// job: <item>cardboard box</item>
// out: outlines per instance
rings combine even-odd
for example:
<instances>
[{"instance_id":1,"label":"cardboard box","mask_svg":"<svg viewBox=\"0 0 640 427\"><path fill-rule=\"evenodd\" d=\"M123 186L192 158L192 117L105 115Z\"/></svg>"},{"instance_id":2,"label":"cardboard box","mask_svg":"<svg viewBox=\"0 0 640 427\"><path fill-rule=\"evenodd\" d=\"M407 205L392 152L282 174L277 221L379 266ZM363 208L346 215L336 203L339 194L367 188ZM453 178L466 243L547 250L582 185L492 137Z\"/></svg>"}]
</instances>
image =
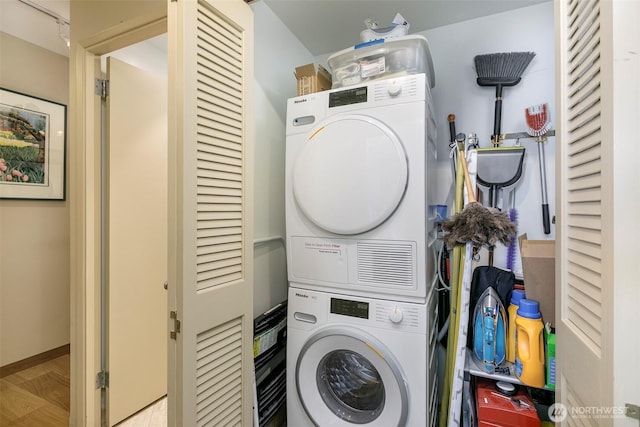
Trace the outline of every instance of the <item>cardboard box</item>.
<instances>
[{"instance_id":1,"label":"cardboard box","mask_svg":"<svg viewBox=\"0 0 640 427\"><path fill-rule=\"evenodd\" d=\"M297 95L299 96L322 91L330 89L332 84L331 74L326 69L320 65L318 65L317 72L313 63L297 67L296 66L295 73L297 81Z\"/></svg>"},{"instance_id":2,"label":"cardboard box","mask_svg":"<svg viewBox=\"0 0 640 427\"><path fill-rule=\"evenodd\" d=\"M551 322L552 327L556 326L555 317L555 240L527 240L525 235L520 237L520 248L521 254L526 298L538 301L540 306L540 310L544 323Z\"/></svg>"}]
</instances>

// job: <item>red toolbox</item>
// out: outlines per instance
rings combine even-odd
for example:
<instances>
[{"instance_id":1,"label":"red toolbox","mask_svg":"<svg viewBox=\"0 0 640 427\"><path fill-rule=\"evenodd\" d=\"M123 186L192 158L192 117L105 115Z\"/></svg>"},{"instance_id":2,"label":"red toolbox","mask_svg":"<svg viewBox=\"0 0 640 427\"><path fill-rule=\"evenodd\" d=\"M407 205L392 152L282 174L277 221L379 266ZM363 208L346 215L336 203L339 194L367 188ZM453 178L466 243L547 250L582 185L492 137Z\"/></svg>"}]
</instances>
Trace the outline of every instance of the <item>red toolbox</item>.
<instances>
[{"instance_id":1,"label":"red toolbox","mask_svg":"<svg viewBox=\"0 0 640 427\"><path fill-rule=\"evenodd\" d=\"M536 410L534 403L529 396L525 387L520 386L516 386L517 390L512 396L500 392L496 386L496 382L492 380L481 378L476 378L476 404L478 427L540 427L541 423Z\"/></svg>"}]
</instances>

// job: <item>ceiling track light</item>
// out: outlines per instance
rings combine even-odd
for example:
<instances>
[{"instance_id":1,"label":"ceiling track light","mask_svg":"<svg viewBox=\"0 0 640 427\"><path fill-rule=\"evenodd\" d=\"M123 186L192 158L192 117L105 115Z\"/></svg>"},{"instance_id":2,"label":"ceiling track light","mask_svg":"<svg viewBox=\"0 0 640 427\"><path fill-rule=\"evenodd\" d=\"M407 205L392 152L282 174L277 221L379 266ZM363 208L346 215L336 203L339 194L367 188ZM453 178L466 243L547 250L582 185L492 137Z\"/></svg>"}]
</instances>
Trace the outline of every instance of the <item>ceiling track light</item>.
<instances>
[{"instance_id":1,"label":"ceiling track light","mask_svg":"<svg viewBox=\"0 0 640 427\"><path fill-rule=\"evenodd\" d=\"M70 25L60 20L58 20L58 35L65 43L67 48L71 47L70 46Z\"/></svg>"},{"instance_id":2,"label":"ceiling track light","mask_svg":"<svg viewBox=\"0 0 640 427\"><path fill-rule=\"evenodd\" d=\"M58 35L60 39L64 41L68 49L70 46L70 21L66 18L50 10L31 0L18 0L18 1L43 13L56 20L58 24Z\"/></svg>"}]
</instances>

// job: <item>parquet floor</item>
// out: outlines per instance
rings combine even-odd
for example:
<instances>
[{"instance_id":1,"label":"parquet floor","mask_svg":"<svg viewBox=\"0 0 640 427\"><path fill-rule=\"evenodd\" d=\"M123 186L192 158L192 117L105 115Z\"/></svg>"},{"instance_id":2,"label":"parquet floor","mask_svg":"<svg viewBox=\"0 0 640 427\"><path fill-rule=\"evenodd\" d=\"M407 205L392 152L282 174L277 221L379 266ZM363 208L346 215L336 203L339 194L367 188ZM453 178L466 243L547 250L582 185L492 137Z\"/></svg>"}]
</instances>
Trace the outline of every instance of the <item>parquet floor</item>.
<instances>
[{"instance_id":1,"label":"parquet floor","mask_svg":"<svg viewBox=\"0 0 640 427\"><path fill-rule=\"evenodd\" d=\"M30 368L25 369L7 376L0 378L0 427L68 427L69 423L70 393L70 362L69 355L67 354ZM162 427L167 425L167 402L166 397L156 402L118 425L120 427Z\"/></svg>"},{"instance_id":2,"label":"parquet floor","mask_svg":"<svg viewBox=\"0 0 640 427\"><path fill-rule=\"evenodd\" d=\"M67 427L69 423L70 385L70 368L69 355L67 354L54 359L12 374L0 379L0 427Z\"/></svg>"}]
</instances>

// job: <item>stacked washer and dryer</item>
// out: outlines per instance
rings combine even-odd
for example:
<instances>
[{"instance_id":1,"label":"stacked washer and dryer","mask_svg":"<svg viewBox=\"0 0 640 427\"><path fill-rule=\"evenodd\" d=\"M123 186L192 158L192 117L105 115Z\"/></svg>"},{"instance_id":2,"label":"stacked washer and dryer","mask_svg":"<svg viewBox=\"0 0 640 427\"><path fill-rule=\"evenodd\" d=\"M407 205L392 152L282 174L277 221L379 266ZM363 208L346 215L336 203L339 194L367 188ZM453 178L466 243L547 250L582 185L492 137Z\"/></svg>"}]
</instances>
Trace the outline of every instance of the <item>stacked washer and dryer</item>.
<instances>
[{"instance_id":1,"label":"stacked washer and dryer","mask_svg":"<svg viewBox=\"0 0 640 427\"><path fill-rule=\"evenodd\" d=\"M433 426L437 419L437 358L435 352L437 329L437 299L434 247L436 239L436 137L431 92L434 82L433 68L427 42L422 36L410 36L428 64L420 73L397 73L357 84L294 98L288 101L286 132L286 236L289 285L287 327L287 417L289 426ZM389 43L386 52L394 53L393 45Z\"/></svg>"}]
</instances>

